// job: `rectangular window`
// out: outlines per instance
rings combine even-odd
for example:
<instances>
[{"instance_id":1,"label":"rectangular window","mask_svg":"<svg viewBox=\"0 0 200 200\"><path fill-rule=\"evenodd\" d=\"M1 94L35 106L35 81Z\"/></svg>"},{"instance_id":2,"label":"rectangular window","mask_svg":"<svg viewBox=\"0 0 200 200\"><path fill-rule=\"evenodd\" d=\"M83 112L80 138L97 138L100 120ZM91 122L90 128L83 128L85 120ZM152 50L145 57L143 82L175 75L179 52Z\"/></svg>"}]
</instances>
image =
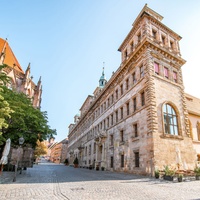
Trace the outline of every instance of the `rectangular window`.
<instances>
[{"instance_id":1,"label":"rectangular window","mask_svg":"<svg viewBox=\"0 0 200 200\"><path fill-rule=\"evenodd\" d=\"M136 103L136 96L133 100L133 111L135 112L137 108Z\"/></svg>"},{"instance_id":2,"label":"rectangular window","mask_svg":"<svg viewBox=\"0 0 200 200\"><path fill-rule=\"evenodd\" d=\"M118 111L115 112L116 120L116 124L118 121Z\"/></svg>"},{"instance_id":3,"label":"rectangular window","mask_svg":"<svg viewBox=\"0 0 200 200\"><path fill-rule=\"evenodd\" d=\"M133 84L137 83L136 82L136 76L135 71L132 75L133 80Z\"/></svg>"},{"instance_id":4,"label":"rectangular window","mask_svg":"<svg viewBox=\"0 0 200 200\"><path fill-rule=\"evenodd\" d=\"M96 143L94 143L93 153L95 154L96 152Z\"/></svg>"},{"instance_id":5,"label":"rectangular window","mask_svg":"<svg viewBox=\"0 0 200 200\"><path fill-rule=\"evenodd\" d=\"M107 119L107 128L109 128L109 116Z\"/></svg>"},{"instance_id":6,"label":"rectangular window","mask_svg":"<svg viewBox=\"0 0 200 200\"><path fill-rule=\"evenodd\" d=\"M141 105L144 106L145 104L145 93L143 91L141 94Z\"/></svg>"},{"instance_id":7,"label":"rectangular window","mask_svg":"<svg viewBox=\"0 0 200 200\"><path fill-rule=\"evenodd\" d=\"M177 82L177 72L173 71L173 78L174 82L178 83Z\"/></svg>"},{"instance_id":8,"label":"rectangular window","mask_svg":"<svg viewBox=\"0 0 200 200\"><path fill-rule=\"evenodd\" d=\"M120 132L120 141L123 142L124 142L124 131L122 129Z\"/></svg>"},{"instance_id":9,"label":"rectangular window","mask_svg":"<svg viewBox=\"0 0 200 200\"><path fill-rule=\"evenodd\" d=\"M126 79L126 90L130 89L129 88L129 79Z\"/></svg>"},{"instance_id":10,"label":"rectangular window","mask_svg":"<svg viewBox=\"0 0 200 200\"><path fill-rule=\"evenodd\" d=\"M164 74L165 78L169 78L168 68L164 67Z\"/></svg>"},{"instance_id":11,"label":"rectangular window","mask_svg":"<svg viewBox=\"0 0 200 200\"><path fill-rule=\"evenodd\" d=\"M124 155L121 155L121 166L123 169L124 165Z\"/></svg>"},{"instance_id":12,"label":"rectangular window","mask_svg":"<svg viewBox=\"0 0 200 200\"><path fill-rule=\"evenodd\" d=\"M116 101L118 98L118 88L115 93L116 93Z\"/></svg>"},{"instance_id":13,"label":"rectangular window","mask_svg":"<svg viewBox=\"0 0 200 200\"><path fill-rule=\"evenodd\" d=\"M114 102L114 95L112 93L111 98L111 104L115 103Z\"/></svg>"},{"instance_id":14,"label":"rectangular window","mask_svg":"<svg viewBox=\"0 0 200 200\"><path fill-rule=\"evenodd\" d=\"M123 119L123 107L120 108L121 114L121 119Z\"/></svg>"},{"instance_id":15,"label":"rectangular window","mask_svg":"<svg viewBox=\"0 0 200 200\"><path fill-rule=\"evenodd\" d=\"M141 79L144 75L144 71L143 64L140 68L140 77Z\"/></svg>"},{"instance_id":16,"label":"rectangular window","mask_svg":"<svg viewBox=\"0 0 200 200\"><path fill-rule=\"evenodd\" d=\"M141 40L141 33L140 33L136 36L138 36L138 44Z\"/></svg>"},{"instance_id":17,"label":"rectangular window","mask_svg":"<svg viewBox=\"0 0 200 200\"><path fill-rule=\"evenodd\" d=\"M113 156L111 156L111 160L110 167L113 168L114 161Z\"/></svg>"},{"instance_id":18,"label":"rectangular window","mask_svg":"<svg viewBox=\"0 0 200 200\"><path fill-rule=\"evenodd\" d=\"M133 126L133 130L134 132L133 137L138 137L138 129L137 124L134 124Z\"/></svg>"},{"instance_id":19,"label":"rectangular window","mask_svg":"<svg viewBox=\"0 0 200 200\"><path fill-rule=\"evenodd\" d=\"M113 135L110 135L110 145L113 146Z\"/></svg>"},{"instance_id":20,"label":"rectangular window","mask_svg":"<svg viewBox=\"0 0 200 200\"><path fill-rule=\"evenodd\" d=\"M110 105L110 98L108 98L108 103L107 104L109 108Z\"/></svg>"},{"instance_id":21,"label":"rectangular window","mask_svg":"<svg viewBox=\"0 0 200 200\"><path fill-rule=\"evenodd\" d=\"M121 90L121 95L123 95L123 84L120 86Z\"/></svg>"},{"instance_id":22,"label":"rectangular window","mask_svg":"<svg viewBox=\"0 0 200 200\"><path fill-rule=\"evenodd\" d=\"M127 116L130 114L129 109L129 101L126 105L127 111Z\"/></svg>"},{"instance_id":23,"label":"rectangular window","mask_svg":"<svg viewBox=\"0 0 200 200\"><path fill-rule=\"evenodd\" d=\"M89 145L89 155L91 155L91 145Z\"/></svg>"},{"instance_id":24,"label":"rectangular window","mask_svg":"<svg viewBox=\"0 0 200 200\"><path fill-rule=\"evenodd\" d=\"M155 62L154 63L154 70L157 75L159 74L159 64Z\"/></svg>"},{"instance_id":25,"label":"rectangular window","mask_svg":"<svg viewBox=\"0 0 200 200\"><path fill-rule=\"evenodd\" d=\"M101 115L103 112L103 105L101 105Z\"/></svg>"},{"instance_id":26,"label":"rectangular window","mask_svg":"<svg viewBox=\"0 0 200 200\"><path fill-rule=\"evenodd\" d=\"M113 125L113 114L111 114L111 125Z\"/></svg>"},{"instance_id":27,"label":"rectangular window","mask_svg":"<svg viewBox=\"0 0 200 200\"><path fill-rule=\"evenodd\" d=\"M139 152L134 152L135 156L135 167L139 167Z\"/></svg>"},{"instance_id":28,"label":"rectangular window","mask_svg":"<svg viewBox=\"0 0 200 200\"><path fill-rule=\"evenodd\" d=\"M170 48L173 49L173 45L174 45L172 40L171 42L170 40Z\"/></svg>"}]
</instances>

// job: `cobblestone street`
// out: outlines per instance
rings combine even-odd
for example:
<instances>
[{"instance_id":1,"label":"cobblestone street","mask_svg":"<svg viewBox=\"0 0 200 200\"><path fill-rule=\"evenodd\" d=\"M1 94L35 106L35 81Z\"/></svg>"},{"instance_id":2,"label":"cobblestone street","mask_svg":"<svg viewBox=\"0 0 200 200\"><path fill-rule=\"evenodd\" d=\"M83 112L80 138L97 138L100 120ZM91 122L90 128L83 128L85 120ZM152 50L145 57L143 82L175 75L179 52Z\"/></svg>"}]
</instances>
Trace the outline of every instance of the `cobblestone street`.
<instances>
[{"instance_id":1,"label":"cobblestone street","mask_svg":"<svg viewBox=\"0 0 200 200\"><path fill-rule=\"evenodd\" d=\"M132 175L128 174L103 171L98 171L80 168L75 169L75 168L67 166L48 163L41 164L37 165L22 172L22 174L17 174L17 178L16 182L12 182L14 174L13 172L3 172L0 178L0 200L45 200L49 199L54 200L59 200L63 199L70 200L115 200L122 199L127 200L131 199L138 200L155 199L160 200L162 199L169 200L175 199L194 200L200 199L200 181L192 180L194 181L185 181L181 183L176 182L169 182L152 178Z\"/></svg>"}]
</instances>

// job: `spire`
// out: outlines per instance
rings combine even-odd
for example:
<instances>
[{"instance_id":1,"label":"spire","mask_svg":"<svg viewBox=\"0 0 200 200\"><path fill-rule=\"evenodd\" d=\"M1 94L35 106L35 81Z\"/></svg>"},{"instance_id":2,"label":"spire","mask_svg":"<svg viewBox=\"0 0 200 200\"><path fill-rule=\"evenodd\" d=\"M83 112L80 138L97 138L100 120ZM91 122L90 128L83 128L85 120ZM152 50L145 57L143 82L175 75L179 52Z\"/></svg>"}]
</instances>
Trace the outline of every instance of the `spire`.
<instances>
[{"instance_id":1,"label":"spire","mask_svg":"<svg viewBox=\"0 0 200 200\"><path fill-rule=\"evenodd\" d=\"M28 65L28 66L25 72L25 77L28 78L30 74L30 61Z\"/></svg>"},{"instance_id":2,"label":"spire","mask_svg":"<svg viewBox=\"0 0 200 200\"><path fill-rule=\"evenodd\" d=\"M104 71L104 63L103 61L103 66L102 75L99 80L99 87L103 88L107 82Z\"/></svg>"},{"instance_id":3,"label":"spire","mask_svg":"<svg viewBox=\"0 0 200 200\"><path fill-rule=\"evenodd\" d=\"M37 84L37 89L40 90L42 88L41 83L41 75L40 77Z\"/></svg>"}]
</instances>

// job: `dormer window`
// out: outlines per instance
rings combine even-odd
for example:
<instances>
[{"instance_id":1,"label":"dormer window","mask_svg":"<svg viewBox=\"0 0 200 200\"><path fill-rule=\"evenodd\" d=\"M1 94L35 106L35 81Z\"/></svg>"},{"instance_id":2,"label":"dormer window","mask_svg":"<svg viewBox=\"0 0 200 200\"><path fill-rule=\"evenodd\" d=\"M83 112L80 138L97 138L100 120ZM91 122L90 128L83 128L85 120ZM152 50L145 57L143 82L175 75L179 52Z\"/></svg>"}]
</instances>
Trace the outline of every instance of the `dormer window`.
<instances>
[{"instance_id":1,"label":"dormer window","mask_svg":"<svg viewBox=\"0 0 200 200\"><path fill-rule=\"evenodd\" d=\"M126 49L124 53L124 58L126 59L128 55L128 53Z\"/></svg>"},{"instance_id":2,"label":"dormer window","mask_svg":"<svg viewBox=\"0 0 200 200\"><path fill-rule=\"evenodd\" d=\"M170 48L173 49L174 45L173 41L170 41Z\"/></svg>"},{"instance_id":3,"label":"dormer window","mask_svg":"<svg viewBox=\"0 0 200 200\"><path fill-rule=\"evenodd\" d=\"M156 39L157 33L157 31L156 30L152 30L152 36L155 40Z\"/></svg>"},{"instance_id":4,"label":"dormer window","mask_svg":"<svg viewBox=\"0 0 200 200\"><path fill-rule=\"evenodd\" d=\"M132 41L130 44L130 48L132 52L134 47L134 42Z\"/></svg>"},{"instance_id":5,"label":"dormer window","mask_svg":"<svg viewBox=\"0 0 200 200\"><path fill-rule=\"evenodd\" d=\"M164 35L162 35L161 38L162 43L165 45L165 41L166 39Z\"/></svg>"}]
</instances>

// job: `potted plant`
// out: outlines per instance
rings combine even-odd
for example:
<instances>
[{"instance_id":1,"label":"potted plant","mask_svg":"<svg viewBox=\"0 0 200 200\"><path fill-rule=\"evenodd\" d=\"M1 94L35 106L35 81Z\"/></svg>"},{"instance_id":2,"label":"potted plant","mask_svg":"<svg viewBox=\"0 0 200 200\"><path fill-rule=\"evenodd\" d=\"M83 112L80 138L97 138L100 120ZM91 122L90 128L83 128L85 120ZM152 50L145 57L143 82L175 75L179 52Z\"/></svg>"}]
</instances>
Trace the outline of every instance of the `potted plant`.
<instances>
[{"instance_id":1,"label":"potted plant","mask_svg":"<svg viewBox=\"0 0 200 200\"><path fill-rule=\"evenodd\" d=\"M101 169L103 172L105 168L102 166Z\"/></svg>"},{"instance_id":2,"label":"potted plant","mask_svg":"<svg viewBox=\"0 0 200 200\"><path fill-rule=\"evenodd\" d=\"M98 172L99 168L99 165L96 165L96 169Z\"/></svg>"},{"instance_id":3,"label":"potted plant","mask_svg":"<svg viewBox=\"0 0 200 200\"><path fill-rule=\"evenodd\" d=\"M77 168L79 163L78 160L77 156L74 160L73 165L74 163L74 168Z\"/></svg>"},{"instance_id":4,"label":"potted plant","mask_svg":"<svg viewBox=\"0 0 200 200\"><path fill-rule=\"evenodd\" d=\"M65 165L69 165L69 162L67 158L66 158L64 162Z\"/></svg>"},{"instance_id":5,"label":"potted plant","mask_svg":"<svg viewBox=\"0 0 200 200\"><path fill-rule=\"evenodd\" d=\"M194 170L196 176L196 180L200 180L200 167L196 167Z\"/></svg>"},{"instance_id":6,"label":"potted plant","mask_svg":"<svg viewBox=\"0 0 200 200\"><path fill-rule=\"evenodd\" d=\"M92 170L92 165L89 165L89 169Z\"/></svg>"},{"instance_id":7,"label":"potted plant","mask_svg":"<svg viewBox=\"0 0 200 200\"><path fill-rule=\"evenodd\" d=\"M178 180L178 182L182 182L183 180L183 174L178 174L177 178Z\"/></svg>"},{"instance_id":8,"label":"potted plant","mask_svg":"<svg viewBox=\"0 0 200 200\"><path fill-rule=\"evenodd\" d=\"M169 166L164 166L164 174L163 178L166 180L173 181L174 176L175 172L175 170L169 168Z\"/></svg>"},{"instance_id":9,"label":"potted plant","mask_svg":"<svg viewBox=\"0 0 200 200\"><path fill-rule=\"evenodd\" d=\"M157 168L154 173L155 173L155 178L158 179L160 174L160 172Z\"/></svg>"}]
</instances>

